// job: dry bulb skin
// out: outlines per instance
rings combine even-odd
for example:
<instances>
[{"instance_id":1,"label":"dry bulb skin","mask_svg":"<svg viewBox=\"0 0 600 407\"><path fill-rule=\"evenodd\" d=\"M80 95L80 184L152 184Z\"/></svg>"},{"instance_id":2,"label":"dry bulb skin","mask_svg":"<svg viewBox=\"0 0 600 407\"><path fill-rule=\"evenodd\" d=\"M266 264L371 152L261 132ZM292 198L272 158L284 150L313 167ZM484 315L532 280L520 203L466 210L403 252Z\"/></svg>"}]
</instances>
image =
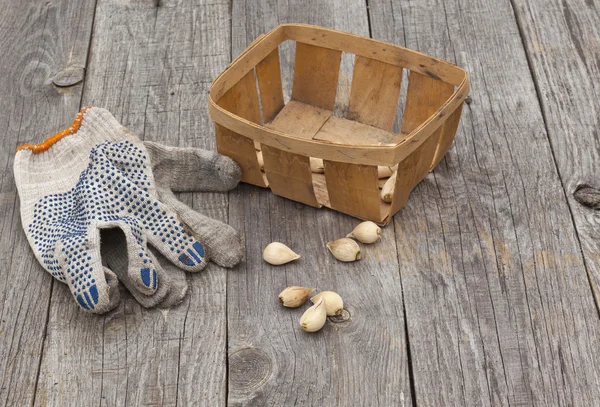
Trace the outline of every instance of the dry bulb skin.
<instances>
[{"instance_id":1,"label":"dry bulb skin","mask_svg":"<svg viewBox=\"0 0 600 407\"><path fill-rule=\"evenodd\" d=\"M362 256L359 245L353 240L349 238L342 238L335 241L327 243L327 247L334 257L339 260L345 262L351 262L362 259Z\"/></svg>"},{"instance_id":2,"label":"dry bulb skin","mask_svg":"<svg viewBox=\"0 0 600 407\"><path fill-rule=\"evenodd\" d=\"M338 316L342 314L343 310L343 301L341 297L338 293L331 291L324 291L312 297L311 300L315 305L321 298L325 304L326 312L327 316Z\"/></svg>"},{"instance_id":3,"label":"dry bulb skin","mask_svg":"<svg viewBox=\"0 0 600 407\"><path fill-rule=\"evenodd\" d=\"M300 255L297 254L285 245L279 242L273 242L266 247L263 252L263 259L270 264L275 265L280 265L285 264L300 258Z\"/></svg>"},{"instance_id":4,"label":"dry bulb skin","mask_svg":"<svg viewBox=\"0 0 600 407\"><path fill-rule=\"evenodd\" d=\"M378 166L378 177L379 179L386 178L390 177L392 175L392 171L391 167L387 166Z\"/></svg>"},{"instance_id":5,"label":"dry bulb skin","mask_svg":"<svg viewBox=\"0 0 600 407\"><path fill-rule=\"evenodd\" d=\"M290 308L296 308L300 306L305 303L309 295L314 291L313 289L299 286L291 286L284 289L279 295L279 302L284 306Z\"/></svg>"},{"instance_id":6,"label":"dry bulb skin","mask_svg":"<svg viewBox=\"0 0 600 407\"><path fill-rule=\"evenodd\" d=\"M393 198L396 181L397 176L397 172L394 172L390 178L386 181L381 191L381 198L384 202L391 203Z\"/></svg>"},{"instance_id":7,"label":"dry bulb skin","mask_svg":"<svg viewBox=\"0 0 600 407\"><path fill-rule=\"evenodd\" d=\"M325 301L321 298L312 306L305 311L300 320L300 325L303 330L307 332L315 332L321 329L325 325L327 315Z\"/></svg>"},{"instance_id":8,"label":"dry bulb skin","mask_svg":"<svg viewBox=\"0 0 600 407\"><path fill-rule=\"evenodd\" d=\"M310 162L311 172L314 173L324 173L324 164L322 159L318 158L310 157Z\"/></svg>"},{"instance_id":9,"label":"dry bulb skin","mask_svg":"<svg viewBox=\"0 0 600 407\"><path fill-rule=\"evenodd\" d=\"M373 222L369 221L366 221L359 224L347 237L356 239L362 243L369 244L373 243L379 240L382 232L379 226Z\"/></svg>"},{"instance_id":10,"label":"dry bulb skin","mask_svg":"<svg viewBox=\"0 0 600 407\"><path fill-rule=\"evenodd\" d=\"M391 177L393 173L397 170L398 166L399 165L396 165L391 167L389 166L378 166L378 178L381 179Z\"/></svg>"}]
</instances>

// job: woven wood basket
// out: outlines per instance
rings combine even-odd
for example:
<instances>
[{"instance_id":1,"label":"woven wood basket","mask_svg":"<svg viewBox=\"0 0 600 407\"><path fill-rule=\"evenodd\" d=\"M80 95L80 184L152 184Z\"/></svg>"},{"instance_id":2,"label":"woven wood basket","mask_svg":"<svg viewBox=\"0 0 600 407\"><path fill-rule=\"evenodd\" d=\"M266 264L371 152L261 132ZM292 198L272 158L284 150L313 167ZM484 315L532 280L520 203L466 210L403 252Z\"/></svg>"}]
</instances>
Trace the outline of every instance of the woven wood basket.
<instances>
[{"instance_id":1,"label":"woven wood basket","mask_svg":"<svg viewBox=\"0 0 600 407\"><path fill-rule=\"evenodd\" d=\"M262 187L269 187L275 194L316 207L326 206L338 211L383 225L388 223L393 215L404 206L412 189L435 167L451 146L461 116L462 104L469 91L468 75L465 71L448 62L397 46L351 34L309 25L287 24L278 27L257 39L216 78L210 89L209 112L215 123L218 152L234 159L242 167L242 181ZM356 55L347 114L343 119L333 115L342 51ZM287 39L296 42L291 100L285 105L282 86L279 47ZM392 202L385 202L379 197L383 181L378 178L378 166L398 166ZM392 132L399 100L403 69L410 70L400 133ZM324 173L312 173L310 163L314 158L323 159Z\"/></svg>"}]
</instances>

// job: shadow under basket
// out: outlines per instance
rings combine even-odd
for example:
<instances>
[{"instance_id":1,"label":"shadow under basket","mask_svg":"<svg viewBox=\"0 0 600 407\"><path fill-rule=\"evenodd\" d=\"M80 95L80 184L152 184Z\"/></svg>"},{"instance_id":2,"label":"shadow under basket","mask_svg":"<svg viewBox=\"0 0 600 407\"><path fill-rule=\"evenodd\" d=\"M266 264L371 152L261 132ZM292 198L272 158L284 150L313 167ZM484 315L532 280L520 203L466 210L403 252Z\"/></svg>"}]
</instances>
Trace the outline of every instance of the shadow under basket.
<instances>
[{"instance_id":1,"label":"shadow under basket","mask_svg":"<svg viewBox=\"0 0 600 407\"><path fill-rule=\"evenodd\" d=\"M243 182L269 188L277 195L315 207L325 206L347 214L383 225L388 223L393 215L406 204L410 192L439 162L449 149L455 136L462 110L462 104L469 91L468 73L451 63L400 47L371 39L315 26L290 24L279 26L267 34L259 37L215 79L210 89L209 112L215 123L218 152L234 159L241 166ZM348 109L345 117L333 116L342 52L354 54L355 58ZM291 101L284 103L279 52L279 45L288 40L295 41L295 53ZM381 200L382 181L378 178L378 166L397 166L397 174L391 202ZM410 71L400 132L392 132L398 106L404 68ZM324 168L318 173L311 172L311 161L322 159Z\"/></svg>"}]
</instances>

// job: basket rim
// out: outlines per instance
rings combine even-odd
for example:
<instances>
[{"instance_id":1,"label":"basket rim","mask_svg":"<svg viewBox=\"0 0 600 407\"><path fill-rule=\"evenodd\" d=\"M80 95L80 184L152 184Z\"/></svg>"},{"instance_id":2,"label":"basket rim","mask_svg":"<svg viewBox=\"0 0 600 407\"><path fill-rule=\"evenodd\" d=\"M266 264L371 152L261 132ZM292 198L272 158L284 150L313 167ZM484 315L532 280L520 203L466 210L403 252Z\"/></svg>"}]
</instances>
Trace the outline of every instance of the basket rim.
<instances>
[{"instance_id":1,"label":"basket rim","mask_svg":"<svg viewBox=\"0 0 600 407\"><path fill-rule=\"evenodd\" d=\"M266 145L302 155L322 158L328 160L367 165L395 165L408 156L429 138L463 102L469 93L470 85L468 74L465 70L447 61L426 55L403 47L361 36L318 26L302 24L282 24L257 38L214 79L209 91L209 115L217 123L235 132ZM247 120L219 106L216 102L243 77L270 53L286 40L290 40L363 56L402 67L445 82L453 85L457 88L447 101L425 121L395 145L379 146L334 144L326 141L300 138Z\"/></svg>"}]
</instances>

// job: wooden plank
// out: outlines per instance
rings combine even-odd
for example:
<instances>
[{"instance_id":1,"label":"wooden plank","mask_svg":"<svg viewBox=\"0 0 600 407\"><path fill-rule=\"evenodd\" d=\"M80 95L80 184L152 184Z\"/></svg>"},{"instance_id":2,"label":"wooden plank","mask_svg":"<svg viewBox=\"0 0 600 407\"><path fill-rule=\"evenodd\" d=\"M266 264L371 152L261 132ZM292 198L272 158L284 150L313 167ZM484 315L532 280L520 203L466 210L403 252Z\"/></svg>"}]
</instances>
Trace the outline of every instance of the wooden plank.
<instances>
[{"instance_id":1,"label":"wooden plank","mask_svg":"<svg viewBox=\"0 0 600 407\"><path fill-rule=\"evenodd\" d=\"M353 120L391 132L396 115L402 79L402 68L379 61L368 58L357 56L355 60L348 114L348 119Z\"/></svg>"},{"instance_id":2,"label":"wooden plank","mask_svg":"<svg viewBox=\"0 0 600 407\"><path fill-rule=\"evenodd\" d=\"M312 139L319 130L331 115L331 111L312 106L295 100L290 100L274 119L274 120L266 126L300 138L308 139Z\"/></svg>"},{"instance_id":3,"label":"wooden plank","mask_svg":"<svg viewBox=\"0 0 600 407\"><path fill-rule=\"evenodd\" d=\"M427 1L418 4L377 0L369 2L373 37L401 44L468 68L472 83L471 104L464 107L462 121L454 146L431 175L414 190L408 205L394 218L417 405L592 405L599 399L599 325L576 233L544 129L544 123L511 3L468 0L460 3ZM553 84L568 81L589 96L583 105L590 106L592 82L580 81L586 71L573 65L574 46L559 47L549 32L565 24L561 16L547 23L544 33L531 32L531 48L537 50L540 73L553 63L557 68L544 74ZM551 13L563 13L562 7L534 1L516 8L522 13L535 5L544 23ZM542 90L542 95L555 93L557 102L565 104L564 89L571 89L567 84ZM582 21L593 21L592 7L581 1L576 8ZM556 138L565 137L562 147L571 142L566 134L579 133L575 130L556 132ZM580 133L588 151L592 133ZM571 115L551 115L553 123ZM576 71L582 74L571 82L569 75ZM544 62L550 48L553 62ZM560 155L573 157L566 147ZM554 52L561 48L569 53Z\"/></svg>"},{"instance_id":4,"label":"wooden plank","mask_svg":"<svg viewBox=\"0 0 600 407\"><path fill-rule=\"evenodd\" d=\"M296 43L296 50L294 66L294 76L292 92L292 98L307 104L329 110L333 110L336 97L336 93L342 52L302 43Z\"/></svg>"},{"instance_id":5,"label":"wooden plank","mask_svg":"<svg viewBox=\"0 0 600 407\"><path fill-rule=\"evenodd\" d=\"M279 55L279 49L277 48L256 66L256 75L260 93L260 97L263 117L263 122L267 123L271 121L279 111L283 108L284 104Z\"/></svg>"},{"instance_id":6,"label":"wooden plank","mask_svg":"<svg viewBox=\"0 0 600 407\"><path fill-rule=\"evenodd\" d=\"M420 126L430 117L450 98L454 91L454 87L450 84L432 78L417 72L410 71L405 106L401 126L401 133L408 134ZM438 149L443 134L445 144L440 148L450 148L445 145L452 142L452 138L443 133L445 121L428 138L425 142L405 159L400 165L402 169L398 174L395 193L392 203L392 209L400 209L408 197L408 193L423 179L432 168L432 164L436 159L436 153L443 151ZM457 125L460 118L460 114L453 117L456 123L450 122L450 126Z\"/></svg>"},{"instance_id":7,"label":"wooden plank","mask_svg":"<svg viewBox=\"0 0 600 407\"><path fill-rule=\"evenodd\" d=\"M392 227L384 228L382 242L362 248L366 259L350 264L337 262L327 251L325 243L346 235L359 223L356 219L325 209L316 209L278 197L267 191L245 185L230 194L230 220L235 227L245 230L246 259L235 273L230 273L228 283L229 383L229 405L275 405L364 406L378 404L382 406L412 405L408 375L401 288ZM300 22L318 24L364 35L369 35L365 1L352 0L343 2L331 0L307 3L281 1L271 4L256 2L233 2L233 33L234 55L242 51L255 36L285 22ZM299 329L298 321L306 306L293 310L283 308L276 301L277 294L287 285L304 285L322 290L331 289L340 293L344 298L349 315L341 319L347 322L328 321L324 329L316 334L306 334ZM303 256L297 262L278 267L269 266L261 258L262 249L272 241L284 242ZM290 89L293 78L293 51L282 46L281 56L283 88ZM343 59L340 71L352 73L352 65ZM351 82L339 80L348 95ZM325 178L322 173L314 178Z\"/></svg>"},{"instance_id":8,"label":"wooden plank","mask_svg":"<svg viewBox=\"0 0 600 407\"><path fill-rule=\"evenodd\" d=\"M255 75L254 71L250 71L245 75L230 89L224 94L222 98L217 101L218 105L235 114L245 119L257 124L262 124L258 93Z\"/></svg>"},{"instance_id":9,"label":"wooden plank","mask_svg":"<svg viewBox=\"0 0 600 407\"><path fill-rule=\"evenodd\" d=\"M66 287L59 283L54 284L53 279L37 262L24 234L20 218L19 203L13 175L14 152L18 144L26 142L40 142L71 123L80 106L83 78L92 26L94 1L73 2L58 0L51 3L34 3L20 2L5 6L0 16L1 53L0 68L3 73L0 79L0 123L2 127L0 165L1 170L0 191L0 315L0 405L34 405L43 344L46 336L49 303L53 284L68 292ZM58 89L54 82L62 86Z\"/></svg>"},{"instance_id":10,"label":"wooden plank","mask_svg":"<svg viewBox=\"0 0 600 407\"><path fill-rule=\"evenodd\" d=\"M428 118L446 102L453 93L454 89L452 85L431 78L417 72L410 72L407 92L406 103L402 121L401 132L406 134L410 133L425 122Z\"/></svg>"},{"instance_id":11,"label":"wooden plank","mask_svg":"<svg viewBox=\"0 0 600 407\"><path fill-rule=\"evenodd\" d=\"M291 153L283 150L284 146L280 149L271 147L263 145L264 169L272 192L278 195L316 207L320 206L315 195L309 157ZM311 139L326 120L332 112L292 100L288 103L268 126L272 128L296 136Z\"/></svg>"},{"instance_id":12,"label":"wooden plank","mask_svg":"<svg viewBox=\"0 0 600 407\"><path fill-rule=\"evenodd\" d=\"M269 186L272 192L280 196L284 197L316 207L320 206L316 199L313 185L312 174L310 166L309 157L299 155L286 152L280 149L273 148L268 146L263 146L264 169L269 182Z\"/></svg>"},{"instance_id":13,"label":"wooden plank","mask_svg":"<svg viewBox=\"0 0 600 407\"><path fill-rule=\"evenodd\" d=\"M382 215L380 211L381 206L381 202L378 184L377 166L370 166L335 162L324 160L326 182L331 208L338 210L363 219L368 219L378 223L382 220Z\"/></svg>"},{"instance_id":14,"label":"wooden plank","mask_svg":"<svg viewBox=\"0 0 600 407\"><path fill-rule=\"evenodd\" d=\"M553 146L553 152L582 246L586 266L598 307L600 303L600 232L597 226L597 215L574 200L572 194L579 184L586 183L598 189L598 165L600 158L598 130L600 126L600 91L597 80L600 67L600 30L598 26L600 15L598 4L591 1L570 0L544 3L532 1L526 6L523 1L515 1L515 10L531 62L532 73L538 88L548 136ZM544 53L542 49L553 49L551 54Z\"/></svg>"},{"instance_id":15,"label":"wooden plank","mask_svg":"<svg viewBox=\"0 0 600 407\"><path fill-rule=\"evenodd\" d=\"M244 182L263 187L267 187L267 183L262 174L256 151L260 144L257 144L252 140L215 123L215 131L216 139L218 144L217 151L221 154L228 156L238 163L242 171L241 180Z\"/></svg>"},{"instance_id":16,"label":"wooden plank","mask_svg":"<svg viewBox=\"0 0 600 407\"><path fill-rule=\"evenodd\" d=\"M423 179L427 174L430 169L431 159L435 154L439 137L431 137L408 157L400 162L398 166L395 186L391 204L391 213L394 214L404 206L409 198L411 192ZM438 132L432 136L437 136L441 131Z\"/></svg>"},{"instance_id":17,"label":"wooden plank","mask_svg":"<svg viewBox=\"0 0 600 407\"><path fill-rule=\"evenodd\" d=\"M351 145L385 146L396 145L404 135L398 135L375 127L350 120L331 116L324 124L314 136L313 139L327 141L334 144Z\"/></svg>"},{"instance_id":18,"label":"wooden plank","mask_svg":"<svg viewBox=\"0 0 600 407\"><path fill-rule=\"evenodd\" d=\"M169 310L143 309L126 292L122 293L122 305L103 318L84 315L65 302L73 301L61 285L55 284L49 316L50 320L38 387L40 396L34 404L62 405L224 405L226 396L226 270L211 264L203 272L189 277L189 294L182 304ZM206 110L208 88L211 81L230 61L230 16L228 4L220 2L162 0L156 8L153 2L99 0L96 9L91 57L87 71L83 103L104 106L135 133L147 139L171 144L215 149L215 142ZM207 194L186 194L184 200L205 214L227 221L228 194Z\"/></svg>"},{"instance_id":19,"label":"wooden plank","mask_svg":"<svg viewBox=\"0 0 600 407\"><path fill-rule=\"evenodd\" d=\"M441 127L437 141L437 146L433 160L430 166L430 171L434 169L439 163L452 146L452 143L455 137L462 114L462 105L455 112L451 114ZM435 138L433 134L431 138Z\"/></svg>"},{"instance_id":20,"label":"wooden plank","mask_svg":"<svg viewBox=\"0 0 600 407\"><path fill-rule=\"evenodd\" d=\"M256 152L254 141L230 130L223 126L215 123L215 128L218 152L235 160L240 166L242 170L241 181L264 187L268 185L262 174ZM249 72L237 83L219 99L218 104L228 111L254 123L258 124L262 123L256 80L254 70Z\"/></svg>"}]
</instances>

